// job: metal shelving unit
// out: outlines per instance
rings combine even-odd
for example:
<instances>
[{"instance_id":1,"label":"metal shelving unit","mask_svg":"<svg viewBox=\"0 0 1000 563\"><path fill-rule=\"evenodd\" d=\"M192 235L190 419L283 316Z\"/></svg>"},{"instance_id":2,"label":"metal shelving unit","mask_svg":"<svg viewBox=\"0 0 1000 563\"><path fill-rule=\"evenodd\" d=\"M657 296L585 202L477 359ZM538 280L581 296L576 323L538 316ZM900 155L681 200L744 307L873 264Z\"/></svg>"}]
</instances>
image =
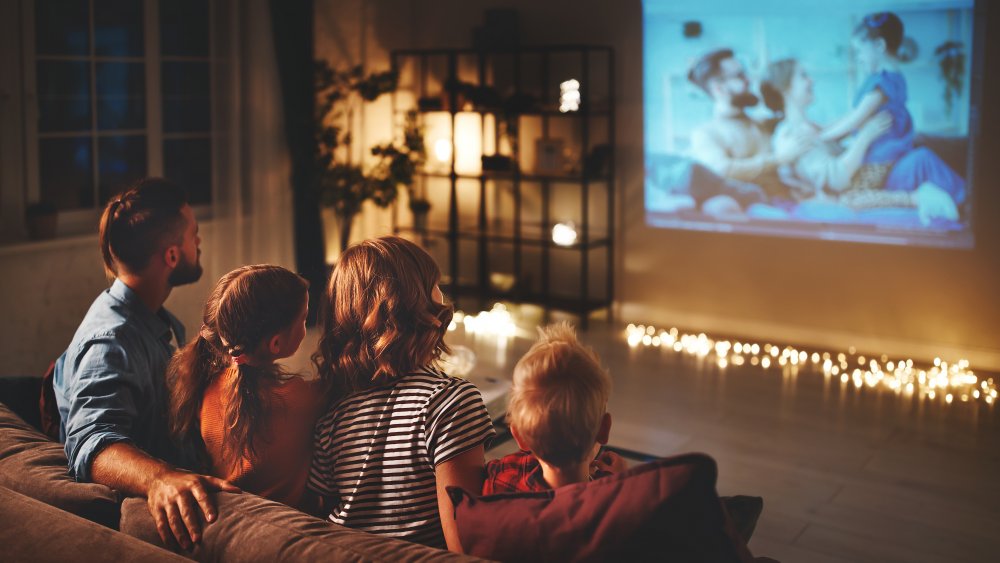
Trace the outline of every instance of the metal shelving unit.
<instances>
[{"instance_id":1,"label":"metal shelving unit","mask_svg":"<svg viewBox=\"0 0 1000 563\"><path fill-rule=\"evenodd\" d=\"M407 64L413 74L412 84L400 86L411 89L415 99L440 97L442 109L427 109L420 114L444 111L450 114L451 146L456 146L456 116L460 113L479 115L481 132L485 137L487 116L493 115L494 149L500 148L499 119L516 119L519 132L525 119L541 120L537 138L549 140L552 120L573 119L577 137L572 145L579 148L579 169L563 174L537 173L524 169L524 157L517 140L510 145L511 170L468 174L456 172L456 150L452 150L449 171L421 171L418 181L437 184L437 189L447 189L447 225L419 228L401 221L401 206L396 205L393 214L393 232L422 241L441 240L447 244L447 258L442 265L444 290L461 305L475 298L479 307L494 299L533 304L577 314L585 327L590 313L603 309L610 310L614 292L614 106L614 53L610 47L585 45L521 47L502 51L481 51L473 49L430 49L394 51L391 55L392 70L400 71ZM500 88L491 82L498 74L492 66L502 59L510 63L509 83L504 86L506 99L538 93L535 105L514 110L480 106L467 102L462 108L456 88L430 87L431 82L455 84L460 74L460 59L466 71L471 61L477 79L472 86ZM580 219L575 243L563 246L554 243L550 234L554 223L552 189L574 189ZM551 79L554 57L564 61L567 57L579 59L580 104L577 111L564 113L558 110L558 92L553 91ZM579 261L579 290L570 295L553 290L551 270L554 252L575 253ZM515 286L501 290L490 282L497 245L509 246ZM460 218L460 182L479 181L479 205L473 225L464 225ZM487 206L487 189L501 183L509 186L514 204L508 216L499 216ZM534 288L521 283L527 272L524 256L526 251L540 252L540 283ZM595 190L605 209L604 226L594 227L591 193ZM604 164L599 173L588 171L587 158L593 158L597 146L602 145ZM538 203L538 221L524 221L526 195ZM461 279L459 265L475 259L475 280ZM412 107L400 107L401 95L393 94L394 124ZM602 99L593 98L591 84L603 83L606 93ZM534 76L526 76L525 62L529 57L536 63ZM591 288L593 277L603 278L603 288ZM604 133L600 143L594 143L595 132ZM471 252L463 242L475 243L475 252ZM603 251L599 258L591 259L595 251ZM592 73L593 60L601 69ZM432 67L437 62L438 76Z\"/></svg>"}]
</instances>

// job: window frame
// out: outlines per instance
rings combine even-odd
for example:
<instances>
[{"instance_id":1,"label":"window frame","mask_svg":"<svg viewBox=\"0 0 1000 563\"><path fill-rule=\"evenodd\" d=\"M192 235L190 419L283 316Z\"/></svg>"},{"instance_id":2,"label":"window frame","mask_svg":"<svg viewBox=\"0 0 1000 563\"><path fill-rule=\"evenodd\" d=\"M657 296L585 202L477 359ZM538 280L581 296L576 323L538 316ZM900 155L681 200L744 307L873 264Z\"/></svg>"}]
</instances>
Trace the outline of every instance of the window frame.
<instances>
[{"instance_id":1,"label":"window frame","mask_svg":"<svg viewBox=\"0 0 1000 563\"><path fill-rule=\"evenodd\" d=\"M20 186L0 184L3 193L0 200L0 217L13 219L16 212L20 219L19 225L24 226L24 211L28 205L41 199L39 141L44 138L89 138L92 142L92 169L95 207L59 211L58 238L94 232L105 203L100 200L98 140L102 137L144 133L146 140L146 176L164 176L164 142L171 139L186 138L207 138L214 141L217 123L214 100L218 89L216 73L209 72L209 129L207 133L198 132L164 133L162 120L163 96L161 77L162 63L170 61L205 62L212 68L215 36L213 32L214 0L206 0L209 35L209 54L204 57L161 56L160 35L160 0L141 0L143 7L143 38L144 54L140 57L110 57L95 55L94 24L94 0L88 0L89 28L89 52L86 56L40 55L36 53L35 0L21 0L14 9L20 9L20 31L20 68L15 70L19 74L22 138L21 152L23 163ZM69 132L39 132L39 104L36 65L39 60L78 60L90 63L90 84L91 124L89 131ZM99 62L141 62L144 66L145 106L146 123L143 129L100 130L97 125L96 67ZM198 219L209 219L211 215L212 202L194 206ZM215 150L208 154L213 169L209 184L210 194L216 193ZM0 243L24 240L10 232L0 232ZM10 193L16 189L20 190L20 198ZM8 206L16 209L1 209Z\"/></svg>"}]
</instances>

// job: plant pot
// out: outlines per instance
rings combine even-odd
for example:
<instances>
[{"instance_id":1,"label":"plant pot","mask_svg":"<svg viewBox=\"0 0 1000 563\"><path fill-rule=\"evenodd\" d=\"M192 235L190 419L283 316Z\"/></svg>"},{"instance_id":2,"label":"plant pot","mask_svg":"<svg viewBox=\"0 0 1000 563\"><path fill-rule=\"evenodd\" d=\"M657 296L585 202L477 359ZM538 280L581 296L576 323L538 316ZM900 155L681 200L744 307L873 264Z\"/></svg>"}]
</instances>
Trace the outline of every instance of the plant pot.
<instances>
[{"instance_id":1,"label":"plant pot","mask_svg":"<svg viewBox=\"0 0 1000 563\"><path fill-rule=\"evenodd\" d=\"M415 231L422 233L426 232L428 225L428 217L431 206L428 201L421 199L416 199L411 201L409 205L413 221L413 227Z\"/></svg>"},{"instance_id":2,"label":"plant pot","mask_svg":"<svg viewBox=\"0 0 1000 563\"><path fill-rule=\"evenodd\" d=\"M54 205L43 203L37 203L27 207L25 215L27 232L29 240L47 240L55 238L57 230L58 220L58 212Z\"/></svg>"}]
</instances>

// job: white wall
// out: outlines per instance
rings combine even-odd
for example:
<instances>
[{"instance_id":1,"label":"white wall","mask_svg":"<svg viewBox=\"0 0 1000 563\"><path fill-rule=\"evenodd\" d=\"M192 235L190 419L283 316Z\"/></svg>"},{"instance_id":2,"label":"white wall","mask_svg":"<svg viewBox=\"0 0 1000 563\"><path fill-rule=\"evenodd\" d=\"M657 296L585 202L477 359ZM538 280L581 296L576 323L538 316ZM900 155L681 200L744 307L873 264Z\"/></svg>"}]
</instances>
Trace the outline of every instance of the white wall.
<instances>
[{"instance_id":1,"label":"white wall","mask_svg":"<svg viewBox=\"0 0 1000 563\"><path fill-rule=\"evenodd\" d=\"M0 246L0 307L3 311L0 333L0 376L41 376L49 364L65 350L83 317L98 294L109 286L103 270L103 263L96 234L49 241ZM196 284L175 289L165 305L184 323L189 335L200 326L202 307L211 289L211 285L223 272L209 271L211 262L206 256L202 263L207 267L201 280ZM212 222L200 222L201 236L205 238L212 236Z\"/></svg>"},{"instance_id":2,"label":"white wall","mask_svg":"<svg viewBox=\"0 0 1000 563\"><path fill-rule=\"evenodd\" d=\"M651 229L643 224L642 98L642 33L640 0L589 2L566 0L486 2L451 0L385 0L364 3L368 12L363 20L360 1L317 1L317 56L349 56L365 62L371 70L388 67L387 53L395 48L471 46L471 29L480 23L486 7L514 7L520 14L522 44L581 43L610 44L616 49L617 94L617 139L618 235L616 277L619 320L670 325L730 335L841 349L853 344L863 351L926 359L939 355L949 359L968 358L974 367L1000 369L1000 253L995 217L1000 213L1000 196L992 185L1000 174L997 163L986 161L977 173L977 248L972 251L938 250ZM984 107L982 154L989 158L997 144L996 112ZM986 101L995 98L997 87L987 84ZM999 41L987 46L994 62ZM364 220L378 227L378 218L369 217Z\"/></svg>"}]
</instances>

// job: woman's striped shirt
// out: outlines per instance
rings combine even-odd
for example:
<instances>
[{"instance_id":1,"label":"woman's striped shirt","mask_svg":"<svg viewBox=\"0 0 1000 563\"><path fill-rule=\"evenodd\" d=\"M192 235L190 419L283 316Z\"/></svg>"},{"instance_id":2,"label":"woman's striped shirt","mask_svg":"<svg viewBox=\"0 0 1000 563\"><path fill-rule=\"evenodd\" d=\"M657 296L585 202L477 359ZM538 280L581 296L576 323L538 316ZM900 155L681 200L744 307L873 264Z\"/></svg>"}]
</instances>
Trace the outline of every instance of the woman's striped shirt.
<instances>
[{"instance_id":1,"label":"woman's striped shirt","mask_svg":"<svg viewBox=\"0 0 1000 563\"><path fill-rule=\"evenodd\" d=\"M317 423L314 454L309 481L309 488L330 501L330 521L356 529L397 537L436 547L445 547L438 511L435 466L450 459L491 438L495 433L480 393L474 385L431 368L424 368L388 384L352 395L334 405Z\"/></svg>"}]
</instances>

